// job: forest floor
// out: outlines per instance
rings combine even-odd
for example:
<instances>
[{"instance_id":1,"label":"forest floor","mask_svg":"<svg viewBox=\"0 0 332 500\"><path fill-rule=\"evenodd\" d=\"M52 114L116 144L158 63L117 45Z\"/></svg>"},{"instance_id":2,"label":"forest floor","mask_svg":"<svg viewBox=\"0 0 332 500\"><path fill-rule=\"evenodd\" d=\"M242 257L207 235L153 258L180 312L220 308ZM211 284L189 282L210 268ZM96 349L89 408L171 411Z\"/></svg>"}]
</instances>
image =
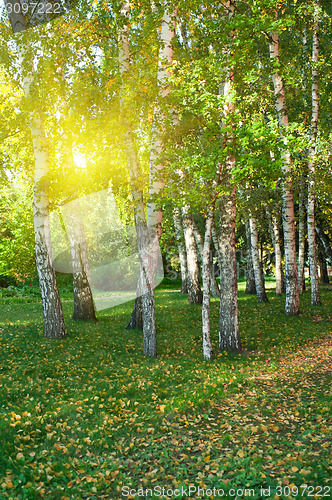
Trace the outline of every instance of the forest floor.
<instances>
[{"instance_id":1,"label":"forest floor","mask_svg":"<svg viewBox=\"0 0 332 500\"><path fill-rule=\"evenodd\" d=\"M325 286L322 291L323 306L310 307L310 291L301 296L301 314L291 319L284 315L284 297L275 297L272 281L268 290L269 304L257 304L257 298L243 294L243 283L239 288L240 331L246 354L235 356L218 352L218 299L211 300L212 339L215 356L211 363L202 360L200 307L188 305L187 298L174 290L174 284L161 286L156 292L158 339L158 359L143 359L141 332L125 330L133 303L124 304L98 313L98 323L76 323L71 320L73 302L63 303L68 336L59 342L44 339L41 303L0 298L0 499L43 499L47 500L145 498L281 498L332 498L331 449L332 312L332 286Z\"/></svg>"}]
</instances>

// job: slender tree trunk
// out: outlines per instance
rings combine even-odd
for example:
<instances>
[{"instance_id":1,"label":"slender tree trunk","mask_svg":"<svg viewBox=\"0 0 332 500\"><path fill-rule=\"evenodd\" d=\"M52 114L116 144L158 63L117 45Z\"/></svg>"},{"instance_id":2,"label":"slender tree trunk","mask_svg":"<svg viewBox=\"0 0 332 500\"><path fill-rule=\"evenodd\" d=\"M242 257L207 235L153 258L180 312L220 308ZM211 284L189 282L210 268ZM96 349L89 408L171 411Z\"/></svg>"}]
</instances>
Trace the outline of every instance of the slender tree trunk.
<instances>
[{"instance_id":1,"label":"slender tree trunk","mask_svg":"<svg viewBox=\"0 0 332 500\"><path fill-rule=\"evenodd\" d=\"M193 227L195 239L202 261L203 261L204 244L202 236L196 223L193 217ZM212 266L210 261L210 286L213 298L214 297L220 297L220 293L217 281L214 275ZM210 245L209 243L209 247L210 249ZM210 239L211 241L211 236Z\"/></svg>"},{"instance_id":2,"label":"slender tree trunk","mask_svg":"<svg viewBox=\"0 0 332 500\"><path fill-rule=\"evenodd\" d=\"M311 142L308 167L308 194L307 217L308 244L309 250L309 257L311 292L311 305L321 305L321 303L317 258L317 249L315 237L315 157L318 119L319 105L318 78L318 68L319 42L319 15L320 5L316 0L314 14L314 26L312 56L312 110L311 133Z\"/></svg>"},{"instance_id":3,"label":"slender tree trunk","mask_svg":"<svg viewBox=\"0 0 332 500\"><path fill-rule=\"evenodd\" d=\"M221 257L220 282L220 303L219 326L219 347L221 351L241 352L242 348L239 331L238 314L237 285L237 272L236 263L235 240L236 202L236 188L234 187L231 194L222 196L220 203L219 246ZM235 162L235 158L229 157L227 161L227 170L231 172Z\"/></svg>"},{"instance_id":4,"label":"slender tree trunk","mask_svg":"<svg viewBox=\"0 0 332 500\"><path fill-rule=\"evenodd\" d=\"M270 231L275 255L275 263L276 285L276 295L278 296L282 295L283 289L283 279L282 258L280 241L279 220L278 222L277 212L271 211L267 209L267 213L268 217Z\"/></svg>"},{"instance_id":5,"label":"slender tree trunk","mask_svg":"<svg viewBox=\"0 0 332 500\"><path fill-rule=\"evenodd\" d=\"M176 235L178 246L179 255L181 272L181 293L188 294L188 276L187 259L182 222L180 211L176 206L173 211L173 218Z\"/></svg>"},{"instance_id":6,"label":"slender tree trunk","mask_svg":"<svg viewBox=\"0 0 332 500\"><path fill-rule=\"evenodd\" d=\"M31 134L33 138L33 146L35 158L35 168L33 192L33 207L35 238L36 264L41 292L43 311L44 315L45 337L50 338L61 338L65 337L65 325L52 257L52 252L50 244L49 211L49 202L48 185L49 163L48 151L45 134L42 122L37 113L35 113L31 120ZM28 86L26 92L28 94Z\"/></svg>"},{"instance_id":7,"label":"slender tree trunk","mask_svg":"<svg viewBox=\"0 0 332 500\"><path fill-rule=\"evenodd\" d=\"M127 329L129 330L134 329L138 329L142 331L143 331L143 313L142 302L142 298L139 294L135 299L133 310L128 324L126 328ZM137 287L138 291L140 289L140 285L138 284L137 283Z\"/></svg>"},{"instance_id":8,"label":"slender tree trunk","mask_svg":"<svg viewBox=\"0 0 332 500\"><path fill-rule=\"evenodd\" d=\"M74 215L68 222L67 227L70 244L72 260L73 280L74 304L74 310L73 319L79 321L97 321L95 313L91 288L90 266L89 265L88 253L83 224L79 216Z\"/></svg>"},{"instance_id":9,"label":"slender tree trunk","mask_svg":"<svg viewBox=\"0 0 332 500\"><path fill-rule=\"evenodd\" d=\"M203 353L204 359L209 360L212 358L212 347L210 337L210 321L209 317L210 313L210 288L211 274L210 253L210 249L212 225L214 214L214 210L210 209L208 212L205 224L205 229L203 250L202 255L203 269L202 273L203 277L203 290L202 313L202 323L203 345Z\"/></svg>"},{"instance_id":10,"label":"slender tree trunk","mask_svg":"<svg viewBox=\"0 0 332 500\"><path fill-rule=\"evenodd\" d=\"M164 166L160 163L160 159L163 149L163 145L161 135L165 121L165 117L157 104L154 109L154 114L151 135L150 160L149 177L149 190L150 200L148 206L148 212L147 221L148 227L156 230L160 241L161 232L162 214L162 210L156 206L155 198L164 187L164 177L163 172ZM167 70L167 65L171 65L173 60L173 47L171 43L174 38L176 11L170 12L167 4L165 4L162 22L160 40L160 46L158 60L158 65L157 80L160 87L160 98L164 98L170 93L170 89L167 85L167 81L169 74Z\"/></svg>"},{"instance_id":11,"label":"slender tree trunk","mask_svg":"<svg viewBox=\"0 0 332 500\"><path fill-rule=\"evenodd\" d=\"M155 105L151 136L150 159L149 180L149 193L150 199L148 205L147 225L154 238L154 230L160 243L162 220L162 210L156 205L156 198L164 186L163 170L163 166L160 162L160 156L163 150L163 144L161 138L161 133L165 119L158 105ZM167 81L168 73L164 61L171 65L173 58L173 47L171 43L174 36L175 27L176 9L171 14L165 4L161 30L161 42L158 60L158 68L157 79L160 86L160 93L161 97L165 97L169 94L170 90L167 86ZM143 322L142 313L143 313L142 300L139 295L135 301L134 307L127 329L142 329ZM155 252L151 253L152 279L151 285L154 289L159 250L159 246L155 244Z\"/></svg>"},{"instance_id":12,"label":"slender tree trunk","mask_svg":"<svg viewBox=\"0 0 332 500\"><path fill-rule=\"evenodd\" d=\"M135 222L140 262L140 271L138 296L141 294L143 323L143 354L150 357L155 357L157 354L157 344L156 331L155 310L154 291L152 286L153 272L151 261L148 251L150 240L144 211L143 192L141 183L142 175L138 157L134 142L131 123L128 120L128 110L125 110L122 102L121 113L125 131L123 139L127 155L135 218ZM119 62L120 66L120 71L123 77L129 70L129 39L128 35L129 29L126 24L121 31L120 36ZM129 17L129 2L126 0L122 6L121 12L123 16Z\"/></svg>"},{"instance_id":13,"label":"slender tree trunk","mask_svg":"<svg viewBox=\"0 0 332 500\"><path fill-rule=\"evenodd\" d=\"M199 271L197 249L194 234L192 218L192 214L189 213L188 206L187 206L182 209L182 211L184 232L186 248L187 257L188 273L188 299L190 304L202 304L202 294L199 277Z\"/></svg>"},{"instance_id":14,"label":"slender tree trunk","mask_svg":"<svg viewBox=\"0 0 332 500\"><path fill-rule=\"evenodd\" d=\"M233 173L235 166L235 157L229 154L224 165L224 176L223 183L229 190L229 194L221 197L220 206L219 245L221 261L220 276L220 302L219 325L219 349L233 352L242 352L242 347L239 333L238 312L236 250L235 239L236 203L236 187L231 184ZM219 87L219 94L225 97L225 101L223 111L223 118L231 117L234 110L234 105L232 97L232 93L234 89L234 74L231 66L234 31L229 36L230 44L227 48L228 61L229 67L225 67L225 79L221 83ZM225 5L226 12L230 20L234 16L235 0L228 0ZM223 138L224 144L230 147L234 146L234 139L231 132L225 132Z\"/></svg>"},{"instance_id":15,"label":"slender tree trunk","mask_svg":"<svg viewBox=\"0 0 332 500\"><path fill-rule=\"evenodd\" d=\"M48 147L42 118L39 112L36 110L30 114L30 125L35 161L35 166L33 192L33 209L35 240L36 264L41 292L44 319L45 335L46 338L61 338L65 337L65 326L63 314L56 278L52 255L51 240L49 222L49 158ZM26 27L24 18L21 14L17 15L13 10L10 15L12 25L15 32L24 31ZM30 93L30 89L33 79L32 75L24 76L24 91L27 97ZM23 60L25 51L24 47L18 46Z\"/></svg>"},{"instance_id":16,"label":"slender tree trunk","mask_svg":"<svg viewBox=\"0 0 332 500\"><path fill-rule=\"evenodd\" d=\"M298 276L299 294L303 294L305 280L304 276L305 254L305 214L304 191L304 183L302 178L300 182L299 201L299 246L298 269Z\"/></svg>"},{"instance_id":17,"label":"slender tree trunk","mask_svg":"<svg viewBox=\"0 0 332 500\"><path fill-rule=\"evenodd\" d=\"M325 233L323 229L320 225L316 224L315 230L323 246L325 253L329 259L331 264L332 264L332 250L330 240L328 236Z\"/></svg>"},{"instance_id":18,"label":"slender tree trunk","mask_svg":"<svg viewBox=\"0 0 332 500\"><path fill-rule=\"evenodd\" d=\"M268 300L265 289L264 276L263 272L261 270L261 266L259 257L259 253L258 236L256 218L250 214L249 222L250 228L251 244L251 248L252 258L255 280L256 289L258 302L268 302Z\"/></svg>"},{"instance_id":19,"label":"slender tree trunk","mask_svg":"<svg viewBox=\"0 0 332 500\"><path fill-rule=\"evenodd\" d=\"M252 259L251 243L250 224L248 220L246 220L245 223L246 236L247 246L247 261L246 282L246 286L245 293L253 295L257 294L256 289L253 264Z\"/></svg>"},{"instance_id":20,"label":"slender tree trunk","mask_svg":"<svg viewBox=\"0 0 332 500\"><path fill-rule=\"evenodd\" d=\"M126 147L130 177L133 202L135 213L135 224L140 262L140 270L138 294L141 298L136 301L134 317L137 319L137 328L140 324L139 311L140 306L142 311L143 333L143 355L153 357L157 356L157 346L155 312L154 290L152 286L153 274L150 257L148 253L148 249L150 241L149 234L145 218L142 188L140 187L141 171L137 154L133 141L130 127L127 123L127 130L124 137L124 143Z\"/></svg>"},{"instance_id":21,"label":"slender tree trunk","mask_svg":"<svg viewBox=\"0 0 332 500\"><path fill-rule=\"evenodd\" d=\"M282 171L284 176L284 180L282 184L283 210L284 243L285 253L286 296L285 311L287 315L295 315L299 314L299 295L297 269L295 235L294 210L292 180L290 163L291 159L287 144L287 140L284 134L288 127L288 117L286 105L285 91L282 78L277 71L272 76L276 101L276 108L279 124L279 133L284 145L284 149L282 152ZM279 64L279 40L278 33L272 33L270 36L270 43L269 48L271 61Z\"/></svg>"},{"instance_id":22,"label":"slender tree trunk","mask_svg":"<svg viewBox=\"0 0 332 500\"><path fill-rule=\"evenodd\" d=\"M323 284L328 284L329 282L329 277L328 273L327 266L324 249L322 244L320 240L318 238L318 258L320 270L320 282Z\"/></svg>"},{"instance_id":23,"label":"slender tree trunk","mask_svg":"<svg viewBox=\"0 0 332 500\"><path fill-rule=\"evenodd\" d=\"M215 223L215 221L213 218L212 225L212 239L215 250L216 251L219 268L220 270L221 266L221 261L220 250L219 246L218 235Z\"/></svg>"}]
</instances>

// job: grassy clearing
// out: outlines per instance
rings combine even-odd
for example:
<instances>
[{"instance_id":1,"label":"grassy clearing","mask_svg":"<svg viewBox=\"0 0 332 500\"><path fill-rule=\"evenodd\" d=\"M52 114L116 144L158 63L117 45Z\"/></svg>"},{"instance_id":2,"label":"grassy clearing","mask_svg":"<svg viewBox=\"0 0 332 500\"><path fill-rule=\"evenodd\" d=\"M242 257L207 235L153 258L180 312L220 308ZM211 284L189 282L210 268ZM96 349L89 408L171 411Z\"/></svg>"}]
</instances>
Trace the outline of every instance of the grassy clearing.
<instances>
[{"instance_id":1,"label":"grassy clearing","mask_svg":"<svg viewBox=\"0 0 332 500\"><path fill-rule=\"evenodd\" d=\"M125 304L100 313L98 324L78 324L71 320L72 302L63 302L68 334L63 341L50 341L43 338L41 302L10 302L10 298L0 299L0 344L1 358L0 383L0 499L100 499L137 498L122 495L122 487L143 488L207 487L223 489L227 498L242 498L241 494L231 496L230 488L254 488L254 498L261 498L261 488L271 488L268 498L307 498L332 497L330 448L331 430L329 423L331 400L332 307L331 286L322 290L324 306L311 308L309 291L301 299L301 315L295 318L286 318L284 314L284 297L276 298L272 289L268 290L269 304L257 304L256 298L244 295L241 282L239 291L240 325L244 347L256 355L234 357L218 351L218 300L212 299L211 315L215 360L209 363L202 362L200 308L188 305L186 297L173 290L174 284L169 282L156 291L159 357L155 360L143 359L141 332L124 330L133 304ZM202 498L196 491L189 498ZM164 496L156 494L153 498L167 498L166 491ZM325 490L309 489L321 485ZM188 498L181 494L175 498Z\"/></svg>"}]
</instances>

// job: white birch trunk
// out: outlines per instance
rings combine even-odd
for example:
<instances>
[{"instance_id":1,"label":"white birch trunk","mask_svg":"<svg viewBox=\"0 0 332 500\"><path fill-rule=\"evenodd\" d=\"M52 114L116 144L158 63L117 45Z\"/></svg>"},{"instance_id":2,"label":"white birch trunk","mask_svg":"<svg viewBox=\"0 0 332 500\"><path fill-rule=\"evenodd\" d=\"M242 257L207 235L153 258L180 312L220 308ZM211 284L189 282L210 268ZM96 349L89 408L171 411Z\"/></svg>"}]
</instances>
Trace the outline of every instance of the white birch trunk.
<instances>
[{"instance_id":1,"label":"white birch trunk","mask_svg":"<svg viewBox=\"0 0 332 500\"><path fill-rule=\"evenodd\" d=\"M287 145L287 139L283 133L287 131L288 125L288 118L286 104L285 91L282 78L276 70L272 77L276 102L276 108L279 124L279 134L284 144L284 148L281 155L282 159L282 170L284 177L282 185L283 209L283 220L284 238L285 260L286 299L285 311L287 315L295 315L299 314L299 296L296 253L293 192L292 185L291 168L290 164L291 160L289 151ZM278 33L272 33L270 36L270 43L269 48L271 61L279 64L279 40Z\"/></svg>"},{"instance_id":2,"label":"white birch trunk","mask_svg":"<svg viewBox=\"0 0 332 500\"><path fill-rule=\"evenodd\" d=\"M221 261L220 250L219 246L218 235L215 223L215 221L213 218L212 225L212 239L215 250L216 251L219 268L220 270L221 266Z\"/></svg>"},{"instance_id":3,"label":"white birch trunk","mask_svg":"<svg viewBox=\"0 0 332 500\"><path fill-rule=\"evenodd\" d=\"M165 118L159 106L155 105L151 136L150 159L149 178L149 195L151 199L148 204L148 210L147 223L149 228L155 229L160 241L162 218L162 210L157 207L154 199L164 187L163 169L164 167L160 161L160 157L163 150L163 145L161 135L163 129ZM164 8L164 12L162 22L160 40L161 44L159 49L157 81L160 86L160 96L164 98L169 94L170 90L167 86L167 82L168 74L166 66L171 64L173 60L173 48L171 42L174 37L176 10L170 13L166 4Z\"/></svg>"},{"instance_id":4,"label":"white birch trunk","mask_svg":"<svg viewBox=\"0 0 332 500\"><path fill-rule=\"evenodd\" d=\"M275 211L273 210L266 209L266 213L267 213L271 238L274 250L275 258L275 264L276 286L276 295L278 296L282 295L283 287L283 279L282 258L280 241L280 237L279 222L277 214L277 208Z\"/></svg>"},{"instance_id":5,"label":"white birch trunk","mask_svg":"<svg viewBox=\"0 0 332 500\"><path fill-rule=\"evenodd\" d=\"M188 205L187 207L182 208L183 224L186 248L187 257L188 273L188 299L190 304L202 304L202 293L200 284L199 273L198 259L197 250L193 229L192 216L189 212Z\"/></svg>"},{"instance_id":6,"label":"white birch trunk","mask_svg":"<svg viewBox=\"0 0 332 500\"><path fill-rule=\"evenodd\" d=\"M138 157L133 137L131 124L128 120L126 113L122 108L121 113L125 130L123 141L126 149L135 217L135 222L140 262L140 276L139 281L142 306L143 328L143 355L153 357L157 356L157 347L154 292L151 282L152 275L151 270L151 263L147 251L149 244L149 233L145 217L143 197L143 192L141 183L142 175ZM129 29L127 23L121 31L120 36L119 58L120 72L123 77L129 69ZM128 1L125 1L122 6L121 12L123 16L129 18L129 12L130 6Z\"/></svg>"},{"instance_id":7,"label":"white birch trunk","mask_svg":"<svg viewBox=\"0 0 332 500\"><path fill-rule=\"evenodd\" d=\"M242 347L239 333L238 312L237 285L236 251L235 242L236 202L236 187L231 185L231 180L235 164L235 158L231 155L226 159L224 171L225 177L223 181L224 185L230 190L230 194L222 196L220 204L219 245L221 261L220 274L220 300L219 323L219 347L221 351L242 352ZM234 111L234 105L231 99L234 75L231 67L225 68L225 80L220 84L219 93L225 97L225 102L223 112L225 118ZM229 18L232 18L234 14L235 0L228 0L225 5L226 12ZM232 145L232 138L227 132L224 136L225 145ZM227 50L229 63L232 57L230 47ZM233 39L235 33L231 33L229 38Z\"/></svg>"},{"instance_id":8,"label":"white birch trunk","mask_svg":"<svg viewBox=\"0 0 332 500\"><path fill-rule=\"evenodd\" d=\"M268 300L265 289L264 276L261 270L261 266L259 256L259 251L258 236L256 219L251 213L249 219L251 242L251 250L253 267L254 271L256 291L257 295L258 302L268 302Z\"/></svg>"},{"instance_id":9,"label":"white birch trunk","mask_svg":"<svg viewBox=\"0 0 332 500\"><path fill-rule=\"evenodd\" d=\"M48 178L49 168L49 160L45 134L42 122L36 111L31 118L31 133L33 140L33 145L35 160L35 168L33 192L33 208L35 240L36 264L41 292L44 317L45 337L50 338L61 338L65 337L65 326L61 303L56 281L56 277L54 268L50 243L49 214ZM28 92L29 84L25 83L26 92Z\"/></svg>"},{"instance_id":10,"label":"white birch trunk","mask_svg":"<svg viewBox=\"0 0 332 500\"><path fill-rule=\"evenodd\" d=\"M231 194L222 196L220 204L219 244L221 258L220 281L220 302L219 325L219 349L222 351L241 352L242 348L239 332L238 313L237 286L237 276L236 259L235 236L236 208L236 188L234 187ZM235 161L231 156L227 159L228 167L228 171L230 172Z\"/></svg>"},{"instance_id":11,"label":"white birch trunk","mask_svg":"<svg viewBox=\"0 0 332 500\"><path fill-rule=\"evenodd\" d=\"M203 263L204 244L202 236L196 223L193 217L192 222L193 220L193 225L194 235L198 250L200 254ZM210 275L210 287L212 294L213 298L220 297L220 294L218 284L214 275L213 270L211 263L209 259L210 265L209 263ZM211 225L212 227L212 223L211 221ZM210 249L210 245L209 243L209 247ZM210 221L209 224L210 226Z\"/></svg>"},{"instance_id":12,"label":"white birch trunk","mask_svg":"<svg viewBox=\"0 0 332 500\"><path fill-rule=\"evenodd\" d=\"M30 114L30 125L35 161L35 166L33 192L33 209L35 240L36 263L41 293L44 319L45 337L50 338L61 338L65 337L65 326L63 314L56 278L52 255L51 240L49 224L49 182L48 178L50 162L47 144L43 122L39 112L36 110ZM11 19L12 24L16 31L24 31L26 28L24 17L15 15L12 11L13 16ZM25 95L29 96L30 90L30 86L33 80L32 74L25 77L23 82ZM19 45L22 59L24 58L25 49Z\"/></svg>"},{"instance_id":13,"label":"white birch trunk","mask_svg":"<svg viewBox=\"0 0 332 500\"><path fill-rule=\"evenodd\" d=\"M299 294L302 295L304 290L304 277L305 255L305 214L304 191L304 183L302 178L300 183L299 200L299 244L298 267L298 274Z\"/></svg>"},{"instance_id":14,"label":"white birch trunk","mask_svg":"<svg viewBox=\"0 0 332 500\"><path fill-rule=\"evenodd\" d=\"M251 241L250 225L249 220L246 220L245 223L246 236L247 246L247 256L246 254L247 259L246 274L246 286L245 293L247 294L256 295L256 289L254 271L252 258Z\"/></svg>"},{"instance_id":15,"label":"white birch trunk","mask_svg":"<svg viewBox=\"0 0 332 500\"><path fill-rule=\"evenodd\" d=\"M321 303L318 269L317 258L317 249L315 237L315 157L317 133L319 106L318 74L319 38L319 13L320 9L319 2L316 0L314 14L314 31L313 36L312 59L312 109L311 132L311 142L308 167L308 193L307 216L307 226L309 254L310 277L311 289L311 305L320 305Z\"/></svg>"},{"instance_id":16,"label":"white birch trunk","mask_svg":"<svg viewBox=\"0 0 332 500\"><path fill-rule=\"evenodd\" d=\"M332 264L332 250L329 237L326 235L323 229L320 225L316 224L316 232L323 246L325 253L329 259L331 264Z\"/></svg>"},{"instance_id":17,"label":"white birch trunk","mask_svg":"<svg viewBox=\"0 0 332 500\"><path fill-rule=\"evenodd\" d=\"M176 206L173 210L173 217L174 225L178 247L180 263L181 275L181 293L188 294L188 277L187 258L185 245L184 238L184 233L183 229L181 216L180 211Z\"/></svg>"},{"instance_id":18,"label":"white birch trunk","mask_svg":"<svg viewBox=\"0 0 332 500\"><path fill-rule=\"evenodd\" d=\"M203 270L202 268L203 282L203 289L202 312L202 324L203 346L203 356L205 360L212 360L212 348L210 336L210 321L209 317L210 313L210 284L211 276L210 253L211 233L214 214L214 210L209 209L208 212L205 224L204 242L202 256Z\"/></svg>"},{"instance_id":19,"label":"white birch trunk","mask_svg":"<svg viewBox=\"0 0 332 500\"><path fill-rule=\"evenodd\" d=\"M330 281L329 278L326 259L325 252L323 246L321 242L318 237L318 258L320 270L320 282L323 284L329 284Z\"/></svg>"}]
</instances>

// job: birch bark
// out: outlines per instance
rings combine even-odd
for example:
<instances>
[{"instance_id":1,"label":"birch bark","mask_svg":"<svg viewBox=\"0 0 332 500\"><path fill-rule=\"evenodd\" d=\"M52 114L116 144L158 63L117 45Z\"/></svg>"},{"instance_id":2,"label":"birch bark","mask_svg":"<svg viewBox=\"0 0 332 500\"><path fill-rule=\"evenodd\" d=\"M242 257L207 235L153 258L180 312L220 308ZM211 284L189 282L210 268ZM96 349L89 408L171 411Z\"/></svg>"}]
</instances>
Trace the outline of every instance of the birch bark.
<instances>
[{"instance_id":1,"label":"birch bark","mask_svg":"<svg viewBox=\"0 0 332 500\"><path fill-rule=\"evenodd\" d=\"M269 226L275 257L275 263L276 285L276 295L278 296L282 295L283 289L283 278L282 259L280 239L279 222L277 214L277 209L273 210L267 209L266 211L268 218Z\"/></svg>"},{"instance_id":2,"label":"birch bark","mask_svg":"<svg viewBox=\"0 0 332 500\"><path fill-rule=\"evenodd\" d=\"M268 302L268 300L265 289L264 276L261 270L261 266L259 256L259 250L258 239L257 224L256 219L251 213L250 215L249 222L250 226L251 246L252 259L255 279L256 290L258 302Z\"/></svg>"},{"instance_id":3,"label":"birch bark","mask_svg":"<svg viewBox=\"0 0 332 500\"><path fill-rule=\"evenodd\" d=\"M65 337L65 326L63 314L52 257L51 242L49 223L49 183L48 179L49 167L49 158L45 133L42 121L38 113L34 112L31 116L31 133L33 140L33 145L35 160L35 167L33 193L33 208L35 240L36 264L41 292L44 319L45 337L50 338L61 338ZM25 92L28 96L31 80L27 78L24 83Z\"/></svg>"},{"instance_id":4,"label":"birch bark","mask_svg":"<svg viewBox=\"0 0 332 500\"><path fill-rule=\"evenodd\" d=\"M163 149L163 145L161 135L164 127L165 117L162 112L159 105L155 105L154 112L151 135L150 159L149 178L149 190L150 200L148 204L148 212L147 221L148 227L156 230L160 241L162 218L162 210L158 208L154 199L160 192L164 186L163 166L160 159ZM160 95L163 99L171 92L167 84L168 73L167 70L167 65L171 65L173 60L173 47L171 43L174 37L175 27L176 11L169 12L169 7L165 1L164 11L161 28L160 40L161 42L158 58L158 65L157 80L160 87Z\"/></svg>"},{"instance_id":5,"label":"birch bark","mask_svg":"<svg viewBox=\"0 0 332 500\"><path fill-rule=\"evenodd\" d=\"M190 304L202 304L202 293L200 284L198 260L197 249L194 234L192 219L192 214L190 214L188 206L182 208L183 225L184 231L186 250L187 255L188 275L188 299Z\"/></svg>"},{"instance_id":6,"label":"birch bark","mask_svg":"<svg viewBox=\"0 0 332 500\"><path fill-rule=\"evenodd\" d=\"M226 188L229 189L230 193L221 197L220 204L219 245L221 259L220 274L220 300L219 323L219 348L223 351L240 352L242 348L239 332L238 313L237 286L237 278L235 236L236 204L236 187L231 184L231 181L235 164L235 159L231 154L226 159L224 171L225 177L223 182ZM220 84L219 92L225 99L223 114L224 119L234 112L234 105L232 101L233 81L234 77L232 67L225 67L225 80ZM225 3L225 8L229 18L234 17L235 0L230 0ZM231 146L233 139L229 132L224 134L224 143ZM227 47L227 63L229 66L232 56L231 51L231 47ZM234 39L234 33L230 33L230 40Z\"/></svg>"},{"instance_id":7,"label":"birch bark","mask_svg":"<svg viewBox=\"0 0 332 500\"><path fill-rule=\"evenodd\" d=\"M282 154L282 170L284 178L282 185L283 211L284 244L285 252L285 268L286 290L286 298L285 311L287 315L295 315L299 314L299 294L296 255L294 212L293 193L291 171L290 163L291 159L287 144L287 139L285 136L288 126L288 118L286 104L285 90L282 78L276 68L272 77L276 102L276 109L278 117L280 138L283 141L284 147ZM278 33L271 33L270 38L269 50L271 61L277 65L279 64L279 38Z\"/></svg>"},{"instance_id":8,"label":"birch bark","mask_svg":"<svg viewBox=\"0 0 332 500\"><path fill-rule=\"evenodd\" d=\"M298 275L299 295L303 294L304 288L304 276L305 254L305 214L304 191L304 183L302 178L300 182L299 201L299 244L298 267Z\"/></svg>"},{"instance_id":9,"label":"birch bark","mask_svg":"<svg viewBox=\"0 0 332 500\"><path fill-rule=\"evenodd\" d=\"M214 209L209 209L208 212L205 224L204 245L203 244L202 259L203 267L202 271L203 279L203 288L202 311L202 323L203 345L203 356L205 360L211 360L213 355L210 334L210 288L211 274L210 253L210 249L212 225L214 214Z\"/></svg>"},{"instance_id":10,"label":"birch bark","mask_svg":"<svg viewBox=\"0 0 332 500\"><path fill-rule=\"evenodd\" d=\"M236 189L234 186L230 195L226 196L222 196L220 203L219 244L222 265L220 271L220 302L219 325L219 347L221 351L241 352L242 348L239 332L237 290L237 273L236 264L235 241L236 203ZM231 157L226 161L231 163L228 166L230 172L235 160Z\"/></svg>"},{"instance_id":11,"label":"birch bark","mask_svg":"<svg viewBox=\"0 0 332 500\"><path fill-rule=\"evenodd\" d=\"M197 225L193 217L193 227L195 240L203 263L204 244L205 238L204 236L204 241ZM210 287L213 297L220 297L220 294L218 284L214 275L209 255L209 264L207 264L209 268L210 276ZM212 228L212 221L209 221L208 227L211 225L210 231ZM209 249L210 247L211 239L211 235L207 238L209 238Z\"/></svg>"},{"instance_id":12,"label":"birch bark","mask_svg":"<svg viewBox=\"0 0 332 500\"><path fill-rule=\"evenodd\" d=\"M330 281L329 278L326 260L325 253L323 246L319 239L318 240L318 258L320 270L320 282L323 284L329 284Z\"/></svg>"},{"instance_id":13,"label":"birch bark","mask_svg":"<svg viewBox=\"0 0 332 500\"><path fill-rule=\"evenodd\" d=\"M188 277L187 258L185 245L184 238L184 234L181 217L180 211L176 206L173 211L173 217L174 225L178 247L180 263L181 273L181 293L188 294Z\"/></svg>"},{"instance_id":14,"label":"birch bark","mask_svg":"<svg viewBox=\"0 0 332 500\"><path fill-rule=\"evenodd\" d=\"M215 250L216 251L219 268L220 270L221 266L221 260L219 244L217 229L216 226L215 221L213 218L212 225L212 239Z\"/></svg>"},{"instance_id":15,"label":"birch bark","mask_svg":"<svg viewBox=\"0 0 332 500\"><path fill-rule=\"evenodd\" d=\"M325 233L322 227L318 224L316 224L316 232L323 246L325 253L329 259L332 265L332 250L330 240L328 236Z\"/></svg>"},{"instance_id":16,"label":"birch bark","mask_svg":"<svg viewBox=\"0 0 332 500\"><path fill-rule=\"evenodd\" d=\"M319 2L316 0L314 11L314 28L312 54L312 109L311 132L311 143L309 155L308 172L308 193L307 216L308 245L309 249L310 280L311 286L311 305L320 305L321 303L317 258L317 249L315 237L315 158L318 120L319 106L318 73L319 39L319 13L320 9Z\"/></svg>"},{"instance_id":17,"label":"birch bark","mask_svg":"<svg viewBox=\"0 0 332 500\"><path fill-rule=\"evenodd\" d=\"M249 220L246 220L245 223L246 236L247 246L247 252L246 257L247 257L246 280L246 286L245 293L254 295L257 293L256 290L254 271L252 258L251 241L250 225Z\"/></svg>"}]
</instances>

